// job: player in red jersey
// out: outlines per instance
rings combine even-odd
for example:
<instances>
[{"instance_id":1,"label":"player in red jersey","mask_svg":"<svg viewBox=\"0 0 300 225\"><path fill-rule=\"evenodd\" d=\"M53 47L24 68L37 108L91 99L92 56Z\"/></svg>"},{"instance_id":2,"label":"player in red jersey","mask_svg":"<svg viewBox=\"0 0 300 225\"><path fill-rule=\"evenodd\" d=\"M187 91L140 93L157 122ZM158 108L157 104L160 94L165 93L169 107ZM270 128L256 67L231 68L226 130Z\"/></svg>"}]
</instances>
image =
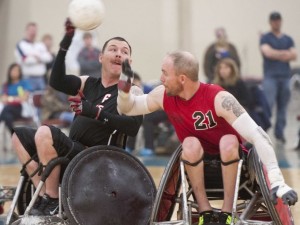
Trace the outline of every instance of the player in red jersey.
<instances>
[{"instance_id":1,"label":"player in red jersey","mask_svg":"<svg viewBox=\"0 0 300 225\"><path fill-rule=\"evenodd\" d=\"M124 113L128 115L133 115L146 114L161 109L165 110L182 144L182 159L185 163L186 169L199 206L200 217L199 224L205 224L209 223L212 215L212 208L207 198L204 183L204 168L203 157L209 155L220 156L222 163L222 171L224 191L224 199L219 220L220 224L230 224L231 220L231 213L233 202L234 192L238 161L240 157L240 147L242 142L242 138L253 144L261 160L266 167L271 185L271 198L275 202L278 197L282 199L285 204L294 205L298 200L297 193L285 183L283 176L280 170L272 144L268 136L252 119L245 110L231 94L220 87L216 85L200 83L198 79L199 65L197 60L190 52L178 51L169 54L163 59L161 80L162 84L154 89L148 94L137 96L129 92L128 87L124 88L120 84L118 99L118 108ZM128 61L123 61L123 73L129 77L133 75ZM127 81L131 79L125 78ZM118 83L122 83L121 79Z\"/></svg>"}]
</instances>

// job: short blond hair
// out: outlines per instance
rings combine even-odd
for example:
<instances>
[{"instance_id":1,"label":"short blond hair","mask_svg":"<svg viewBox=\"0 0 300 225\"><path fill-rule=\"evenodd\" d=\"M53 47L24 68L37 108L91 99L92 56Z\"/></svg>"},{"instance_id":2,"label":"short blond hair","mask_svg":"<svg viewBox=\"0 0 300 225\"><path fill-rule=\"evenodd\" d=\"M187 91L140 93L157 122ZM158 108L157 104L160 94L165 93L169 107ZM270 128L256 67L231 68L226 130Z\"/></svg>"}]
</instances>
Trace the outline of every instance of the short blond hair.
<instances>
[{"instance_id":1,"label":"short blond hair","mask_svg":"<svg viewBox=\"0 0 300 225\"><path fill-rule=\"evenodd\" d=\"M197 81L199 80L198 76L199 70L199 63L195 56L189 52L183 51L173 51L175 52L168 53L167 56L171 58L173 61L175 71L176 75L183 74L185 74L187 77L193 81Z\"/></svg>"}]
</instances>

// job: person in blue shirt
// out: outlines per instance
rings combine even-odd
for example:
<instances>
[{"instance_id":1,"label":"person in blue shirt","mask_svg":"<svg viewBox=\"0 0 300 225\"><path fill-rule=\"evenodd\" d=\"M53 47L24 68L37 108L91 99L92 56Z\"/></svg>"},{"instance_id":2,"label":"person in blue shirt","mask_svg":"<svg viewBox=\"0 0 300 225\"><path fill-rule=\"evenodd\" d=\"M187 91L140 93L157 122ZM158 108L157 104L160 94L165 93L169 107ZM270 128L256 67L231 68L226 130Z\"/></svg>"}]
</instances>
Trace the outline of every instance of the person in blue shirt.
<instances>
[{"instance_id":1,"label":"person in blue shirt","mask_svg":"<svg viewBox=\"0 0 300 225\"><path fill-rule=\"evenodd\" d=\"M274 133L276 140L284 144L286 140L284 136L284 129L286 125L286 120L287 108L290 97L289 80L290 82L290 61L296 60L297 55L293 39L289 36L281 32L282 20L281 14L278 12L271 12L269 19L271 31L261 36L260 47L263 57L263 70L264 74L263 85L269 105L271 110L276 103L276 120L274 129Z\"/></svg>"},{"instance_id":2,"label":"person in blue shirt","mask_svg":"<svg viewBox=\"0 0 300 225\"><path fill-rule=\"evenodd\" d=\"M22 102L27 101L31 87L28 81L23 79L22 73L20 65L16 63L13 63L9 66L7 76L7 81L2 85L1 98L1 102L4 104L3 109L0 115L0 122L4 121L8 129L13 133L13 122L18 119L22 118Z\"/></svg>"}]
</instances>

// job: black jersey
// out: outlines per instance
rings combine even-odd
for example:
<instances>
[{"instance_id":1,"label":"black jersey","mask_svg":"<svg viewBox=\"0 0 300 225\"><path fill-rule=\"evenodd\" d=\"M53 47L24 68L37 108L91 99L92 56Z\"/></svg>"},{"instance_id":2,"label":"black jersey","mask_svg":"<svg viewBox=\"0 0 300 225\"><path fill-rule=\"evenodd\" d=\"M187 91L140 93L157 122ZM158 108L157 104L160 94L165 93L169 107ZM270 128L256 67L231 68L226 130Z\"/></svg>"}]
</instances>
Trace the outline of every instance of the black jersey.
<instances>
[{"instance_id":1,"label":"black jersey","mask_svg":"<svg viewBox=\"0 0 300 225\"><path fill-rule=\"evenodd\" d=\"M110 124L105 121L96 120L92 118L87 117L79 115L75 117L73 122L71 126L69 136L74 140L78 141L88 147L98 145L106 145L112 132L117 129ZM89 77L86 81L83 93L86 99L94 105L102 105L102 112L104 111L115 115L119 115L117 108L117 101L118 91L117 84L106 88L102 84L100 78Z\"/></svg>"}]
</instances>

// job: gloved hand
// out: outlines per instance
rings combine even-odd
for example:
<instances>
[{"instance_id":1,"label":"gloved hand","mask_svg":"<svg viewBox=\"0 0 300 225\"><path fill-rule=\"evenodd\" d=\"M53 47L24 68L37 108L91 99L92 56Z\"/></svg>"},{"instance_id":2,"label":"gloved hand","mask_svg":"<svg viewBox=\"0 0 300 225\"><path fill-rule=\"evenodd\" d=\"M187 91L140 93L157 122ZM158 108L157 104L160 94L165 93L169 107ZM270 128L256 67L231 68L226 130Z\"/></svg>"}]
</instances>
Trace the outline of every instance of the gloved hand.
<instances>
[{"instance_id":1,"label":"gloved hand","mask_svg":"<svg viewBox=\"0 0 300 225\"><path fill-rule=\"evenodd\" d=\"M65 34L61 42L60 43L60 48L65 51L67 51L69 47L70 46L75 32L75 28L72 23L70 19L68 17L65 23Z\"/></svg>"},{"instance_id":2,"label":"gloved hand","mask_svg":"<svg viewBox=\"0 0 300 225\"><path fill-rule=\"evenodd\" d=\"M130 65L128 59L127 59L122 62L122 71L118 84L118 88L119 90L124 92L127 93L129 92L133 81L133 77L134 73L132 70Z\"/></svg>"},{"instance_id":3,"label":"gloved hand","mask_svg":"<svg viewBox=\"0 0 300 225\"><path fill-rule=\"evenodd\" d=\"M78 92L80 96L73 97L69 97L68 100L70 103L70 108L74 111L76 115L80 115L92 118L97 119L99 118L102 107L98 106L93 106L92 103L85 99L85 98L82 92Z\"/></svg>"},{"instance_id":4,"label":"gloved hand","mask_svg":"<svg viewBox=\"0 0 300 225\"><path fill-rule=\"evenodd\" d=\"M285 205L286 204L291 205L296 205L294 204L298 201L298 197L297 194L294 190L284 183L271 189L270 196L271 199L274 205L278 204L277 203L277 199L278 197L282 199Z\"/></svg>"}]
</instances>

